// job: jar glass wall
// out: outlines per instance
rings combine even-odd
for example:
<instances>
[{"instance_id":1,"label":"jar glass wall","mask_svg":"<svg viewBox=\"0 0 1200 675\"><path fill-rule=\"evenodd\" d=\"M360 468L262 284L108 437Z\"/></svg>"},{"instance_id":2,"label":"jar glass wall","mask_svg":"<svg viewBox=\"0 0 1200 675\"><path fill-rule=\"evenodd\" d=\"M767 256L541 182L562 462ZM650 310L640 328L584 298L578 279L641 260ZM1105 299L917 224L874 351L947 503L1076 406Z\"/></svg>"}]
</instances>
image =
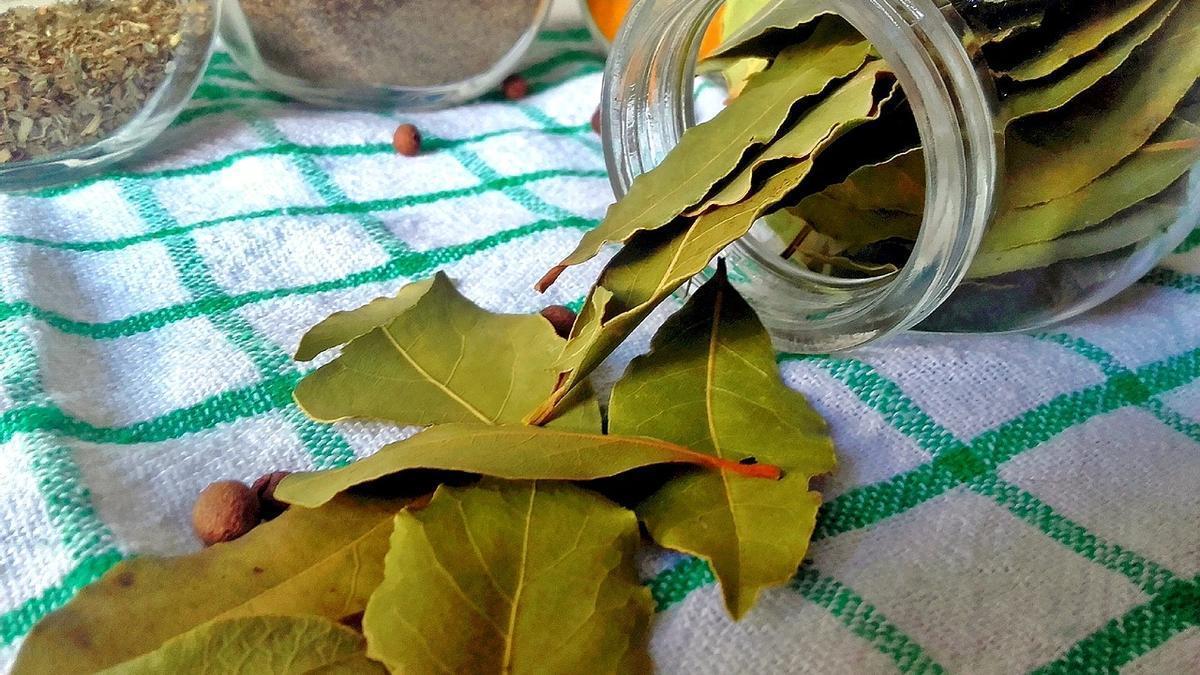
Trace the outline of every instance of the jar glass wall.
<instances>
[{"instance_id":1,"label":"jar glass wall","mask_svg":"<svg viewBox=\"0 0 1200 675\"><path fill-rule=\"evenodd\" d=\"M337 0L228 0L220 32L235 61L262 85L305 101L328 106L358 106L421 109L443 107L470 100L498 84L511 71L530 46L548 14L550 0Z\"/></svg>"},{"instance_id":2,"label":"jar glass wall","mask_svg":"<svg viewBox=\"0 0 1200 675\"><path fill-rule=\"evenodd\" d=\"M826 153L828 170L726 251L734 278L785 348L813 351L847 348L914 325L928 330L986 332L1028 329L1066 318L1104 301L1133 282L1170 251L1200 222L1200 41L1200 0L1124 0L1102 3L1061 3L1031 0L948 3L881 0L779 0L764 3L779 19L830 12L841 16L870 41L904 90L903 121L859 134L855 144L833 145ZM635 176L657 165L693 120L690 94L698 44L720 0L645 0L633 9L612 53L605 86L604 127L615 190L622 195ZM803 31L773 33L773 40L803 39Z\"/></svg>"},{"instance_id":3,"label":"jar glass wall","mask_svg":"<svg viewBox=\"0 0 1200 675\"><path fill-rule=\"evenodd\" d=\"M0 0L0 190L28 189L71 181L136 152L161 133L181 110L197 86L212 50L220 0Z\"/></svg>"}]
</instances>

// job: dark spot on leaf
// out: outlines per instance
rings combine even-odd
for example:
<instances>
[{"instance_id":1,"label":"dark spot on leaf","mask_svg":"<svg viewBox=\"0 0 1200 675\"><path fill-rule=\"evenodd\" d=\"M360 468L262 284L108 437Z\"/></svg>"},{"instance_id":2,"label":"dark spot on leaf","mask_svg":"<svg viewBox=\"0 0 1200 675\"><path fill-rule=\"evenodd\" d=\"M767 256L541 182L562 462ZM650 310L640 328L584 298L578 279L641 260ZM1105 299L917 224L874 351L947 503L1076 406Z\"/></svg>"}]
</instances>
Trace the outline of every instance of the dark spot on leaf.
<instances>
[{"instance_id":1,"label":"dark spot on leaf","mask_svg":"<svg viewBox=\"0 0 1200 675\"><path fill-rule=\"evenodd\" d=\"M115 580L117 585L123 588L128 588L133 586L136 580L134 574L128 570L118 575Z\"/></svg>"},{"instance_id":2,"label":"dark spot on leaf","mask_svg":"<svg viewBox=\"0 0 1200 675\"><path fill-rule=\"evenodd\" d=\"M68 636L71 643L77 647L83 649L88 649L92 647L93 643L89 632L83 626L70 631Z\"/></svg>"},{"instance_id":3,"label":"dark spot on leaf","mask_svg":"<svg viewBox=\"0 0 1200 675\"><path fill-rule=\"evenodd\" d=\"M252 567L252 572L257 575L261 574L265 571L264 568L257 566Z\"/></svg>"},{"instance_id":4,"label":"dark spot on leaf","mask_svg":"<svg viewBox=\"0 0 1200 675\"><path fill-rule=\"evenodd\" d=\"M746 457L739 461L740 464L745 465L754 465L758 464L758 460L754 457Z\"/></svg>"}]
</instances>

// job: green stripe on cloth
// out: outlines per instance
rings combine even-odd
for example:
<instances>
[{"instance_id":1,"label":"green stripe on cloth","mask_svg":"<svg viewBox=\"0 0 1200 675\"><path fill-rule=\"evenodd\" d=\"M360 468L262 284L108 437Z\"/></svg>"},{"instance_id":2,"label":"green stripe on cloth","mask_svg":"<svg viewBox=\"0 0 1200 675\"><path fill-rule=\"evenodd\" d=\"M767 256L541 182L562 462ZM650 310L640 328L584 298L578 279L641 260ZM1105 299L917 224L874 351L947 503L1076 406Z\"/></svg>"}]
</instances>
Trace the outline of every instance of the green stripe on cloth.
<instances>
[{"instance_id":1,"label":"green stripe on cloth","mask_svg":"<svg viewBox=\"0 0 1200 675\"><path fill-rule=\"evenodd\" d=\"M1073 675L1081 673L1117 673L1122 666L1155 649L1177 634L1189 628L1200 625L1200 576L1188 581L1176 581L1163 589L1147 602L1110 621L1106 625L1075 645L1058 660L1034 671L1037 675Z\"/></svg>"},{"instance_id":2,"label":"green stripe on cloth","mask_svg":"<svg viewBox=\"0 0 1200 675\"><path fill-rule=\"evenodd\" d=\"M283 156L338 157L386 155L396 152L390 143L348 144L322 146L293 143L283 141L232 153L219 158L191 166L150 171L114 171L63 186L19 194L26 197L51 198L72 193L92 185L125 179L152 180L192 177L212 174L227 169L248 158ZM565 136L591 134L590 123L571 126L556 125L544 127L512 127L455 139L424 135L422 142L422 151L435 152L518 134Z\"/></svg>"},{"instance_id":3,"label":"green stripe on cloth","mask_svg":"<svg viewBox=\"0 0 1200 675\"><path fill-rule=\"evenodd\" d=\"M260 337L246 319L229 310L211 313L207 318L237 349L248 356L255 365L261 378L269 378L285 373L296 372L289 355L272 343ZM331 427L307 421L292 414L288 420L304 444L316 468L323 469L345 465L354 459L354 453L345 440ZM195 247L195 241L190 238L174 238L167 242L168 253L175 265L182 284L195 298L220 297L224 292L212 277L211 270ZM178 228L178 222L161 204L145 183L126 181L121 184L122 193L151 230Z\"/></svg>"},{"instance_id":4,"label":"green stripe on cloth","mask_svg":"<svg viewBox=\"0 0 1200 675\"><path fill-rule=\"evenodd\" d=\"M606 177L606 173L598 170L545 170L503 177L468 187L437 191L392 198L311 206L278 207L199 221L189 224L179 224L151 232L121 238L91 242L56 242L14 235L0 235L0 243L12 243L41 246L55 249L85 252L109 252L146 242L182 235L188 235L200 230L229 224L283 217L314 217L332 215L345 215L352 216L392 211L419 205L488 194L547 180L561 178L580 178L597 179Z\"/></svg>"},{"instance_id":5,"label":"green stripe on cloth","mask_svg":"<svg viewBox=\"0 0 1200 675\"><path fill-rule=\"evenodd\" d=\"M541 221L504 231L470 242L423 251L415 251L370 269L353 273L331 280L298 286L228 295L223 294L133 315L122 319L104 322L89 322L72 319L55 312L36 307L27 302L0 303L0 320L15 317L28 317L42 321L63 332L95 339L111 339L143 333L180 321L276 299L311 295L324 292L350 289L373 283L414 278L429 274L436 269L489 251L497 247L535 235L565 229L591 229L597 221L580 218L564 221Z\"/></svg>"}]
</instances>

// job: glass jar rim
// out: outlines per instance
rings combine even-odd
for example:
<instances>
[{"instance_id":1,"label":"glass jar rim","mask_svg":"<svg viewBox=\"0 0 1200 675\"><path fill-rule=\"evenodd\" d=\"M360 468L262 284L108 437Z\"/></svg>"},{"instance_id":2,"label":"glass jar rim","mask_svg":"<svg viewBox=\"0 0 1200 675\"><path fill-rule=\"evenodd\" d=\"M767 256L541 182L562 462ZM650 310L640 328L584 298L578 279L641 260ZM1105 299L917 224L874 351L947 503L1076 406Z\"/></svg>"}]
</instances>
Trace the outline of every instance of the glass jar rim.
<instances>
[{"instance_id":1,"label":"glass jar rim","mask_svg":"<svg viewBox=\"0 0 1200 675\"><path fill-rule=\"evenodd\" d=\"M996 128L996 98L991 77L964 47L967 26L948 5L940 8L931 0L806 0L804 9L838 14L863 34L892 66L911 103L925 153L927 184L925 213L909 262L895 274L850 284L768 259L748 237L736 242L724 252L733 271L741 267L753 270L754 282L739 284L781 348L815 353L847 349L914 326L936 309L964 278L994 208L1002 163L1002 136ZM605 73L601 122L610 177L616 197L622 197L635 177L656 165L695 121L692 90L700 38L723 0L642 0L633 7L613 46ZM776 0L775 6L803 0Z\"/></svg>"}]
</instances>

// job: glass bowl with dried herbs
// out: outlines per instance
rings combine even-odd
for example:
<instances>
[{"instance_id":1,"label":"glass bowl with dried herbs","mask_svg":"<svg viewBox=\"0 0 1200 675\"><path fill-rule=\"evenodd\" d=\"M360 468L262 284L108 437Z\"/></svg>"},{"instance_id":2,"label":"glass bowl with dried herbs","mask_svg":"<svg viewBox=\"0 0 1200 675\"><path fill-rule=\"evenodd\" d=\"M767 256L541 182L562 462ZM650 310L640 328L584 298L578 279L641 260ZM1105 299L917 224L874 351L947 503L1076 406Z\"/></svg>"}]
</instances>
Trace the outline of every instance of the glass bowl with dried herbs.
<instances>
[{"instance_id":1,"label":"glass bowl with dried herbs","mask_svg":"<svg viewBox=\"0 0 1200 675\"><path fill-rule=\"evenodd\" d=\"M212 51L219 0L0 0L0 190L25 189L67 182L134 153L163 131L191 96Z\"/></svg>"},{"instance_id":2,"label":"glass bowl with dried herbs","mask_svg":"<svg viewBox=\"0 0 1200 675\"><path fill-rule=\"evenodd\" d=\"M529 49L548 14L551 0L227 0L221 34L235 61L262 85L298 99L329 107L387 107L413 110L443 107L469 100L498 85Z\"/></svg>"},{"instance_id":3,"label":"glass bowl with dried herbs","mask_svg":"<svg viewBox=\"0 0 1200 675\"><path fill-rule=\"evenodd\" d=\"M631 279L681 279L723 252L731 277L786 349L821 352L849 348L909 327L939 331L993 332L1034 329L1074 315L1110 298L1148 272L1200 223L1200 0L948 0L644 0L634 5L612 50L602 103L602 122L611 176L620 201L572 255L542 281L547 286L562 268L586 260L607 241L625 245L601 278L612 278L613 303L630 305ZM711 121L695 126L694 81L697 71L716 77L729 90L725 107ZM717 50L698 58L705 35L718 11L723 40Z\"/></svg>"}]
</instances>

